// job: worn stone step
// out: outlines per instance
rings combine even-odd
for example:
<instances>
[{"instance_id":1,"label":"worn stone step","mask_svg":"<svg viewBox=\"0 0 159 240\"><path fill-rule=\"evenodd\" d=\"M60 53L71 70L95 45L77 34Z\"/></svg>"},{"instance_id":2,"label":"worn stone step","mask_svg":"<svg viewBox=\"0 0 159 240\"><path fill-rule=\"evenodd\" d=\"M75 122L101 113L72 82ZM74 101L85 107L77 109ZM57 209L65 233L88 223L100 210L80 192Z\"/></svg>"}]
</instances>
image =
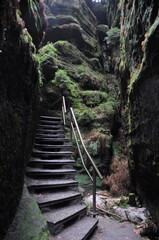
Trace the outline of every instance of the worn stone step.
<instances>
[{"instance_id":1,"label":"worn stone step","mask_svg":"<svg viewBox=\"0 0 159 240\"><path fill-rule=\"evenodd\" d=\"M46 133L42 134L43 133L39 134L41 133L37 134L39 133L36 134L36 139L42 139L42 140L46 138L50 140L54 138L56 139L57 138L64 138L65 136L65 135L61 133L59 134L44 134Z\"/></svg>"},{"instance_id":2,"label":"worn stone step","mask_svg":"<svg viewBox=\"0 0 159 240\"><path fill-rule=\"evenodd\" d=\"M50 130L46 129L41 129L37 128L37 132L41 133L45 134L43 133L52 135L59 134L63 134L64 132L64 130L62 129L54 129L56 130L48 129Z\"/></svg>"},{"instance_id":3,"label":"worn stone step","mask_svg":"<svg viewBox=\"0 0 159 240\"><path fill-rule=\"evenodd\" d=\"M56 130L52 129L38 128L37 129L38 133L40 131L48 133L52 134L51 133L55 134L53 133L63 133L64 131L64 129L54 129Z\"/></svg>"},{"instance_id":4,"label":"worn stone step","mask_svg":"<svg viewBox=\"0 0 159 240\"><path fill-rule=\"evenodd\" d=\"M41 115L40 118L40 120L52 120L50 121L55 120L55 121L58 120L56 121L61 120L62 122L62 118L60 117L53 117L45 115Z\"/></svg>"},{"instance_id":5,"label":"worn stone step","mask_svg":"<svg viewBox=\"0 0 159 240\"><path fill-rule=\"evenodd\" d=\"M72 144L70 143L66 145L62 144L63 145L55 145L45 144L41 144L35 143L34 145L34 149L65 149L73 147L72 146Z\"/></svg>"},{"instance_id":6,"label":"worn stone step","mask_svg":"<svg viewBox=\"0 0 159 240\"><path fill-rule=\"evenodd\" d=\"M36 201L39 205L41 207L46 207L54 205L60 203L67 202L65 201L80 200L81 198L81 194L79 192L71 191L65 191L61 192L50 193L38 194L32 194L32 196Z\"/></svg>"},{"instance_id":7,"label":"worn stone step","mask_svg":"<svg viewBox=\"0 0 159 240\"><path fill-rule=\"evenodd\" d=\"M74 152L66 151L53 152L39 151L35 149L33 149L32 154L33 157L38 157L36 156L44 158L52 157L61 156L59 157L64 157L68 156L67 157L72 155L73 153Z\"/></svg>"},{"instance_id":8,"label":"worn stone step","mask_svg":"<svg viewBox=\"0 0 159 240\"><path fill-rule=\"evenodd\" d=\"M28 164L37 164L41 165L39 164L44 165L65 165L74 164L75 162L75 160L65 159L60 159L46 160L48 159L44 160L39 158L31 158Z\"/></svg>"},{"instance_id":9,"label":"worn stone step","mask_svg":"<svg viewBox=\"0 0 159 240\"><path fill-rule=\"evenodd\" d=\"M40 120L39 123L43 125L43 124L46 125L63 125L63 121L59 120L54 121L56 120L48 120L50 121L46 120Z\"/></svg>"},{"instance_id":10,"label":"worn stone step","mask_svg":"<svg viewBox=\"0 0 159 240\"><path fill-rule=\"evenodd\" d=\"M51 143L57 144L57 141L59 145L63 143L70 142L70 139L66 138L60 138L62 137L56 138L51 138L51 139L47 137L46 138L42 137L43 138L39 137L36 137L35 139L35 143L37 141L41 141L45 143L49 142L49 143L53 142Z\"/></svg>"},{"instance_id":11,"label":"worn stone step","mask_svg":"<svg viewBox=\"0 0 159 240\"><path fill-rule=\"evenodd\" d=\"M73 219L79 216L81 217L85 215L86 213L86 207L85 205L77 204L76 205L72 205L59 208L54 209L50 209L50 211L44 212L43 213L44 216L47 222L49 230L50 230L51 234L56 234L62 230L64 224Z\"/></svg>"},{"instance_id":12,"label":"worn stone step","mask_svg":"<svg viewBox=\"0 0 159 240\"><path fill-rule=\"evenodd\" d=\"M35 149L34 153L36 151L45 153L50 152L48 153L52 152L50 153L55 152L66 152L64 151L68 152L72 150L72 147L68 145L62 145L64 146L56 145L49 145L51 146L47 145L42 147L34 145L34 151Z\"/></svg>"},{"instance_id":13,"label":"worn stone step","mask_svg":"<svg viewBox=\"0 0 159 240\"><path fill-rule=\"evenodd\" d=\"M27 167L26 172L27 176L50 176L65 175L74 175L76 172L76 170L72 169L47 169L35 168Z\"/></svg>"},{"instance_id":14,"label":"worn stone step","mask_svg":"<svg viewBox=\"0 0 159 240\"><path fill-rule=\"evenodd\" d=\"M54 189L56 188L57 189L65 187L64 188L76 187L78 186L78 182L74 180L64 179L43 179L41 180L28 178L26 180L28 188L28 189L32 190L37 189Z\"/></svg>"},{"instance_id":15,"label":"worn stone step","mask_svg":"<svg viewBox=\"0 0 159 240\"><path fill-rule=\"evenodd\" d=\"M39 130L44 129L55 129L53 130L59 129L63 129L63 125L45 125L39 124L37 129L41 129Z\"/></svg>"},{"instance_id":16,"label":"worn stone step","mask_svg":"<svg viewBox=\"0 0 159 240\"><path fill-rule=\"evenodd\" d=\"M77 221L70 226L69 226L63 230L60 234L60 239L63 240L86 240L96 228L98 223L98 219L94 218L91 218L86 216L86 217L83 218ZM54 240L59 240L59 234L58 236L54 236L54 235L52 236Z\"/></svg>"}]
</instances>

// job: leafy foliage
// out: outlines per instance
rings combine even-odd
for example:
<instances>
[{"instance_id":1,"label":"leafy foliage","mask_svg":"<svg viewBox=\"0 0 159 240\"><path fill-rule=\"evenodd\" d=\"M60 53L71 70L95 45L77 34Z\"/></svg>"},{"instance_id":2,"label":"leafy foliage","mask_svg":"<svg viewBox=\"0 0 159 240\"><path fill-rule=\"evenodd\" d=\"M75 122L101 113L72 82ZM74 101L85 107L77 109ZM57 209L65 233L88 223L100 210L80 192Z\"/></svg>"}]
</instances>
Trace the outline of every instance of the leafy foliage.
<instances>
[{"instance_id":1,"label":"leafy foliage","mask_svg":"<svg viewBox=\"0 0 159 240\"><path fill-rule=\"evenodd\" d=\"M109 98L107 102L101 103L99 106L98 112L101 113L103 113L108 116L113 117L115 113L115 101L114 103L113 99Z\"/></svg>"},{"instance_id":2,"label":"leafy foliage","mask_svg":"<svg viewBox=\"0 0 159 240\"><path fill-rule=\"evenodd\" d=\"M91 109L85 109L85 110L79 113L77 117L77 119L78 123L82 126L87 126L88 128L88 124L89 125L93 122L95 118L95 114L93 113Z\"/></svg>"},{"instance_id":3,"label":"leafy foliage","mask_svg":"<svg viewBox=\"0 0 159 240\"><path fill-rule=\"evenodd\" d=\"M54 64L55 59L53 59L57 56L56 52L57 54L57 51L55 47L54 48L53 44L50 43L44 46L44 47L40 49L38 54L37 59L38 59L40 63L43 63L47 61L51 62L50 61Z\"/></svg>"},{"instance_id":4,"label":"leafy foliage","mask_svg":"<svg viewBox=\"0 0 159 240\"><path fill-rule=\"evenodd\" d=\"M108 96L109 95L105 92L97 91L92 91L86 90L88 91L83 91L82 96L84 101L86 105L90 107L94 107L107 100Z\"/></svg>"},{"instance_id":5,"label":"leafy foliage","mask_svg":"<svg viewBox=\"0 0 159 240\"><path fill-rule=\"evenodd\" d=\"M76 103L75 106L78 102L79 104L78 95L78 84L72 81L65 71L63 70L58 70L55 74L55 78L51 81L52 85L56 88L53 88L53 92L59 97L63 95L67 97L67 99L71 101L72 104ZM76 98L76 102L75 100Z\"/></svg>"},{"instance_id":6,"label":"leafy foliage","mask_svg":"<svg viewBox=\"0 0 159 240\"><path fill-rule=\"evenodd\" d=\"M121 153L122 149L121 148L121 143L118 141L114 141L113 144L113 155L115 156Z\"/></svg>"},{"instance_id":7,"label":"leafy foliage","mask_svg":"<svg viewBox=\"0 0 159 240\"><path fill-rule=\"evenodd\" d=\"M120 29L116 27L115 28L111 28L107 33L107 37L105 39L108 45L110 45L115 46L119 44L120 36Z\"/></svg>"}]
</instances>

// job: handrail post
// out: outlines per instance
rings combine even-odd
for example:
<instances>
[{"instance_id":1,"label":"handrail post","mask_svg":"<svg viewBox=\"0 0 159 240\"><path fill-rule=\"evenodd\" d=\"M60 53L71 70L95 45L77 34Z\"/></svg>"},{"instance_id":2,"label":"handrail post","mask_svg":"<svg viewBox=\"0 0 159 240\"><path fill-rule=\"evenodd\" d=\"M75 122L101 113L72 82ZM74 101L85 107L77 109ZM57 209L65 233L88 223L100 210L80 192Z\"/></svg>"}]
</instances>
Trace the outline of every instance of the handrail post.
<instances>
[{"instance_id":1,"label":"handrail post","mask_svg":"<svg viewBox=\"0 0 159 240\"><path fill-rule=\"evenodd\" d=\"M72 125L71 127L72 119L72 115L70 111L70 140L72 143L73 132Z\"/></svg>"},{"instance_id":2,"label":"handrail post","mask_svg":"<svg viewBox=\"0 0 159 240\"><path fill-rule=\"evenodd\" d=\"M66 115L65 117L66 113L66 107L65 98L66 97L62 96L62 115L64 127L66 124Z\"/></svg>"},{"instance_id":3,"label":"handrail post","mask_svg":"<svg viewBox=\"0 0 159 240\"><path fill-rule=\"evenodd\" d=\"M66 125L65 116L64 107L62 105L62 115L64 127Z\"/></svg>"},{"instance_id":4,"label":"handrail post","mask_svg":"<svg viewBox=\"0 0 159 240\"><path fill-rule=\"evenodd\" d=\"M93 216L95 219L96 215L96 172L94 166L93 168Z\"/></svg>"}]
</instances>

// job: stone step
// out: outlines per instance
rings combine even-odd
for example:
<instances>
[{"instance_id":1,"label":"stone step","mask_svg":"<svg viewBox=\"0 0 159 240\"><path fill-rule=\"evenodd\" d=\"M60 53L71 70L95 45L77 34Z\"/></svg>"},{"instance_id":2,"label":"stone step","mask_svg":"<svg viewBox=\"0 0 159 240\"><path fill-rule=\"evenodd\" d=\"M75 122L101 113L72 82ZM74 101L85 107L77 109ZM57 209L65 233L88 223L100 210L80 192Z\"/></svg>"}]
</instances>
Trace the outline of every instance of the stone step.
<instances>
[{"instance_id":1,"label":"stone step","mask_svg":"<svg viewBox=\"0 0 159 240\"><path fill-rule=\"evenodd\" d=\"M41 129L39 130L44 129L55 129L53 130L59 129L63 129L63 125L45 125L39 124L37 129Z\"/></svg>"},{"instance_id":2,"label":"stone step","mask_svg":"<svg viewBox=\"0 0 159 240\"><path fill-rule=\"evenodd\" d=\"M57 121L53 120L47 121L49 120L40 120L39 123L43 125L43 124L46 125L63 125L63 121L59 120Z\"/></svg>"},{"instance_id":3,"label":"stone step","mask_svg":"<svg viewBox=\"0 0 159 240\"><path fill-rule=\"evenodd\" d=\"M45 143L49 142L50 143L51 142L55 144L57 144L57 141L59 145L65 142L70 142L70 139L66 138L51 138L51 139L47 137L45 138L37 137L36 136L35 141L43 141Z\"/></svg>"},{"instance_id":4,"label":"stone step","mask_svg":"<svg viewBox=\"0 0 159 240\"><path fill-rule=\"evenodd\" d=\"M58 165L66 165L75 164L75 161L74 160L66 159L60 159L46 160L48 159L44 160L39 158L31 158L29 162L28 161L29 166L31 163L31 165L35 164L36 166L36 164L45 166L48 165L53 165L51 166Z\"/></svg>"},{"instance_id":5,"label":"stone step","mask_svg":"<svg viewBox=\"0 0 159 240\"><path fill-rule=\"evenodd\" d=\"M48 134L43 133L39 134L36 134L35 142L36 141L45 140L46 139L50 141L51 139L55 139L56 140L58 138L63 138L66 136L62 133L58 134Z\"/></svg>"},{"instance_id":6,"label":"stone step","mask_svg":"<svg viewBox=\"0 0 159 240\"><path fill-rule=\"evenodd\" d=\"M65 188L76 187L78 186L78 182L74 180L64 179L41 179L43 180L39 179L40 180L36 179L27 178L26 180L28 188L31 190L38 189L36 190L41 189L54 189Z\"/></svg>"},{"instance_id":7,"label":"stone step","mask_svg":"<svg viewBox=\"0 0 159 240\"><path fill-rule=\"evenodd\" d=\"M32 194L32 196L36 201L39 205L41 207L45 207L52 206L56 204L66 202L66 201L79 200L81 199L81 194L79 192L71 191L65 191L61 192L50 193L38 194Z\"/></svg>"},{"instance_id":8,"label":"stone step","mask_svg":"<svg viewBox=\"0 0 159 240\"><path fill-rule=\"evenodd\" d=\"M59 121L58 120L62 121L62 118L60 117L54 117L42 115L40 116L40 120L48 120L53 121L51 120L55 121L53 120L57 121L55 120Z\"/></svg>"},{"instance_id":9,"label":"stone step","mask_svg":"<svg viewBox=\"0 0 159 240\"><path fill-rule=\"evenodd\" d=\"M77 221L70 226L69 226L63 230L60 234L60 239L63 240L86 240L96 228L98 223L98 220L95 218L85 217ZM54 236L54 235L52 236L54 240L59 240L59 236Z\"/></svg>"},{"instance_id":10,"label":"stone step","mask_svg":"<svg viewBox=\"0 0 159 240\"><path fill-rule=\"evenodd\" d=\"M85 205L77 204L76 205L72 205L59 208L53 209L48 210L50 211L44 212L43 213L43 214L47 222L48 226L49 229L51 234L55 234L59 233L62 229L64 224L71 220L75 218L84 216L86 213L86 207ZM77 232L76 235L78 234Z\"/></svg>"},{"instance_id":11,"label":"stone step","mask_svg":"<svg viewBox=\"0 0 159 240\"><path fill-rule=\"evenodd\" d=\"M35 143L34 145L34 149L65 149L73 147L72 146L72 144L70 143L66 145L61 144L63 145L57 145L43 144L39 144Z\"/></svg>"},{"instance_id":12,"label":"stone step","mask_svg":"<svg viewBox=\"0 0 159 240\"><path fill-rule=\"evenodd\" d=\"M64 130L62 129L54 129L56 130L48 129L50 130L46 129L37 129L38 132L42 132L46 134L47 133L51 135L52 133L52 135L57 134L63 134L64 132Z\"/></svg>"},{"instance_id":13,"label":"stone step","mask_svg":"<svg viewBox=\"0 0 159 240\"><path fill-rule=\"evenodd\" d=\"M27 176L50 176L65 175L74 175L76 172L76 170L72 169L45 169L35 168L27 167L26 172Z\"/></svg>"},{"instance_id":14,"label":"stone step","mask_svg":"<svg viewBox=\"0 0 159 240\"><path fill-rule=\"evenodd\" d=\"M65 156L69 157L68 156L70 157L73 153L74 152L66 151L52 152L43 151L39 151L35 149L33 149L32 154L33 157L38 157L36 156L44 158L59 156L62 157L67 157Z\"/></svg>"},{"instance_id":15,"label":"stone step","mask_svg":"<svg viewBox=\"0 0 159 240\"><path fill-rule=\"evenodd\" d=\"M61 133L59 134L47 134L43 133L45 134L36 134L36 140L38 138L42 139L46 138L50 140L53 138L56 138L54 139L59 138L64 138L65 135Z\"/></svg>"}]
</instances>

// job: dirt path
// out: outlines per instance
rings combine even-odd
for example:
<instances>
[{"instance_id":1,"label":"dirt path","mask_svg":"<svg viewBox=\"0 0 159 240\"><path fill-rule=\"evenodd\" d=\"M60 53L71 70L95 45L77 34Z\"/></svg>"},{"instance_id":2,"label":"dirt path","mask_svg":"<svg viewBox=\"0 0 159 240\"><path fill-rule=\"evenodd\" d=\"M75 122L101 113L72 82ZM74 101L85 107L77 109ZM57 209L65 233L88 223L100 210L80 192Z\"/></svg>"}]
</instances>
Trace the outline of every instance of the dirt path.
<instances>
[{"instance_id":1,"label":"dirt path","mask_svg":"<svg viewBox=\"0 0 159 240\"><path fill-rule=\"evenodd\" d=\"M134 230L135 229L135 225L127 222L123 222L121 223L117 221L112 220L108 217L107 216L105 217L99 217L99 224L98 228L90 240L141 240L141 239L140 235L136 234Z\"/></svg>"}]
</instances>

